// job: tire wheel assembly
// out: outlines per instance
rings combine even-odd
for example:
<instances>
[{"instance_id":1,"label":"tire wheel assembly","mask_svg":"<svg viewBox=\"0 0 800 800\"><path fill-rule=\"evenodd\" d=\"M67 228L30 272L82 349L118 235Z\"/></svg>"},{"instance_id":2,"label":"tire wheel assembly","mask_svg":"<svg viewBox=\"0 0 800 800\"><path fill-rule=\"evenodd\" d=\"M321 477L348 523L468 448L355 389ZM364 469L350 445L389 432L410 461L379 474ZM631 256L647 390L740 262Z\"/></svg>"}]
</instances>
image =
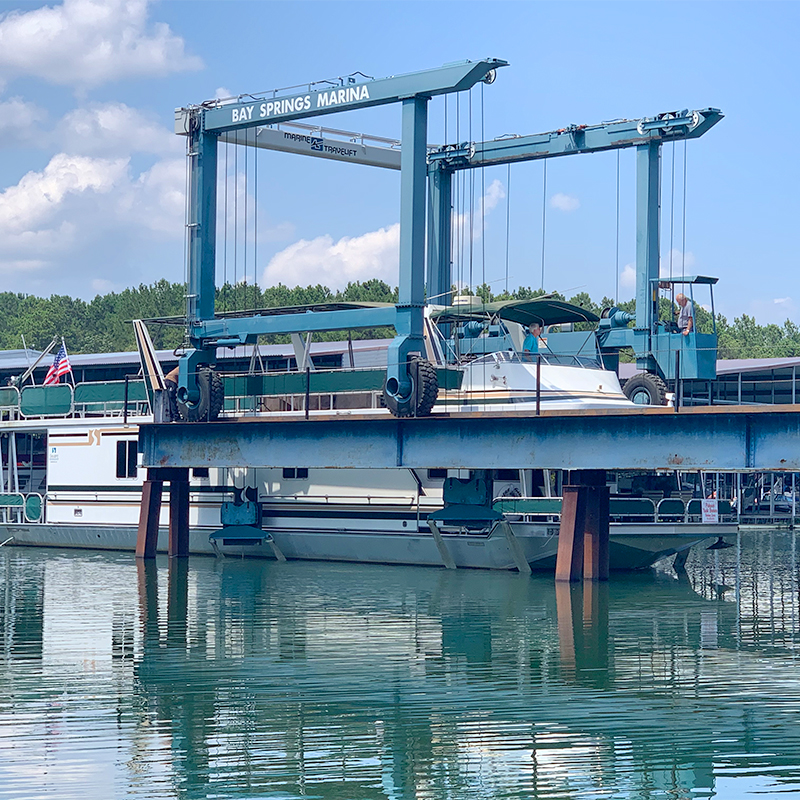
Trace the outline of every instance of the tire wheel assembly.
<instances>
[{"instance_id":1,"label":"tire wheel assembly","mask_svg":"<svg viewBox=\"0 0 800 800\"><path fill-rule=\"evenodd\" d=\"M218 373L207 367L200 367L197 376L197 385L200 395L198 401L193 404L176 399L176 403L181 420L190 422L205 421L212 421L217 419L222 409L224 400L224 389L222 379Z\"/></svg>"},{"instance_id":2,"label":"tire wheel assembly","mask_svg":"<svg viewBox=\"0 0 800 800\"><path fill-rule=\"evenodd\" d=\"M642 373L632 376L624 385L623 392L627 398L637 405L645 405L662 406L667 404L667 386L659 376L648 373Z\"/></svg>"},{"instance_id":3,"label":"tire wheel assembly","mask_svg":"<svg viewBox=\"0 0 800 800\"><path fill-rule=\"evenodd\" d=\"M383 399L385 405L395 417L415 417L428 416L431 412L438 396L438 380L436 371L432 364L426 360L413 356L409 360L409 376L411 380L411 391L407 397L402 398L389 394L384 386Z\"/></svg>"}]
</instances>

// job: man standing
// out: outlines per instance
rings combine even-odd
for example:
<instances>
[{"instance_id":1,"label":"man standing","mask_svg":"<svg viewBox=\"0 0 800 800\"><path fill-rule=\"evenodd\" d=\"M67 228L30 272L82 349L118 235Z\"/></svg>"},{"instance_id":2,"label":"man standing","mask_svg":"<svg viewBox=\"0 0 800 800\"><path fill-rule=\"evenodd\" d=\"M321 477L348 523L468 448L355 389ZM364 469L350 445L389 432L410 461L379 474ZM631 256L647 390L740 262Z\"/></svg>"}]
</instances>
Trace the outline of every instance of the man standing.
<instances>
[{"instance_id":1,"label":"man standing","mask_svg":"<svg viewBox=\"0 0 800 800\"><path fill-rule=\"evenodd\" d=\"M680 293L676 295L675 300L680 308L677 321L678 327L684 336L688 335L693 330L694 326L693 303L684 294Z\"/></svg>"}]
</instances>

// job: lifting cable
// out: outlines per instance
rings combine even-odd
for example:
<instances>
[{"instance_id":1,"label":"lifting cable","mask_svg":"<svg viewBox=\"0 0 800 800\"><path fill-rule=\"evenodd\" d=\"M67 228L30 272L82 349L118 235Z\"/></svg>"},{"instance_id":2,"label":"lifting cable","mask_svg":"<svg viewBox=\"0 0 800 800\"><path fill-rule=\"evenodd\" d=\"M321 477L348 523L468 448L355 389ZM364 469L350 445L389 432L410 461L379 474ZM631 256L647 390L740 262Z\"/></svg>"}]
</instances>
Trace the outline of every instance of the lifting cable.
<instances>
[{"instance_id":1,"label":"lifting cable","mask_svg":"<svg viewBox=\"0 0 800 800\"><path fill-rule=\"evenodd\" d=\"M256 143L257 135L257 129L254 129L254 222L254 273L253 290L254 294L253 305L253 310L260 306L259 300L258 279L257 271L258 269L258 168L259 150Z\"/></svg>"},{"instance_id":2,"label":"lifting cable","mask_svg":"<svg viewBox=\"0 0 800 800\"><path fill-rule=\"evenodd\" d=\"M249 129L245 129L244 134L244 207L243 230L243 287L242 306L246 311L247 305L247 268L248 264L247 260L248 242L248 201L249 187L248 156L249 146L248 141Z\"/></svg>"},{"instance_id":3,"label":"lifting cable","mask_svg":"<svg viewBox=\"0 0 800 800\"><path fill-rule=\"evenodd\" d=\"M618 302L619 290L619 253L620 231L620 150L617 148L616 155L616 239L615 262L615 282L614 305L616 306Z\"/></svg>"},{"instance_id":4,"label":"lifting cable","mask_svg":"<svg viewBox=\"0 0 800 800\"><path fill-rule=\"evenodd\" d=\"M508 294L509 286L508 287L509 277L509 258L510 236L510 185L511 165L510 161L507 166L506 207L506 242L505 265L505 293Z\"/></svg>"},{"instance_id":5,"label":"lifting cable","mask_svg":"<svg viewBox=\"0 0 800 800\"><path fill-rule=\"evenodd\" d=\"M675 184L675 141L673 140L672 144L671 167L671 186L670 209L669 266L669 276L671 282L673 278L673 261L674 239L674 206ZM673 296L674 294L674 284L671 284L673 288Z\"/></svg>"},{"instance_id":6,"label":"lifting cable","mask_svg":"<svg viewBox=\"0 0 800 800\"><path fill-rule=\"evenodd\" d=\"M684 140L684 153L683 176L683 199L682 222L682 253L681 274L681 278L685 279L685 264L686 242L686 190L687 168L687 140Z\"/></svg>"},{"instance_id":7,"label":"lifting cable","mask_svg":"<svg viewBox=\"0 0 800 800\"><path fill-rule=\"evenodd\" d=\"M485 178L485 164L481 164L481 233L481 277L482 285L486 285L485 222L486 191ZM480 84L480 115L481 137L482 148L485 141L485 127L484 94L485 85L482 81ZM485 301L489 302L490 298ZM481 156L484 156L482 151Z\"/></svg>"},{"instance_id":8,"label":"lifting cable","mask_svg":"<svg viewBox=\"0 0 800 800\"><path fill-rule=\"evenodd\" d=\"M232 297L235 297L235 289L238 282L238 187L238 150L239 130L237 129L235 133L234 166L234 263L233 267L234 273L233 290Z\"/></svg>"},{"instance_id":9,"label":"lifting cable","mask_svg":"<svg viewBox=\"0 0 800 800\"><path fill-rule=\"evenodd\" d=\"M475 251L475 170L469 170L469 281L470 293L472 290L472 261ZM469 121L468 133L470 142L475 141L472 137L472 89L469 89L469 105L467 118Z\"/></svg>"},{"instance_id":10,"label":"lifting cable","mask_svg":"<svg viewBox=\"0 0 800 800\"><path fill-rule=\"evenodd\" d=\"M542 212L542 238L541 261L541 283L540 288L544 293L545 270L545 252L546 212L547 173L547 158L543 159L543 189Z\"/></svg>"},{"instance_id":11,"label":"lifting cable","mask_svg":"<svg viewBox=\"0 0 800 800\"><path fill-rule=\"evenodd\" d=\"M222 297L223 299L223 311L227 311L227 269L228 247L228 197L229 169L228 160L230 145L226 140L225 145L225 169L224 192L224 240Z\"/></svg>"},{"instance_id":12,"label":"lifting cable","mask_svg":"<svg viewBox=\"0 0 800 800\"><path fill-rule=\"evenodd\" d=\"M481 237L481 273L482 287L486 286L485 242L485 213L486 197L485 174L485 165L481 164L481 229L480 233ZM480 128L482 148L485 140L484 89L485 85L482 81L480 84ZM484 401L487 383L486 378L487 364L484 359L483 369ZM490 302L491 296L485 298L484 302ZM487 337L490 331L487 328Z\"/></svg>"}]
</instances>

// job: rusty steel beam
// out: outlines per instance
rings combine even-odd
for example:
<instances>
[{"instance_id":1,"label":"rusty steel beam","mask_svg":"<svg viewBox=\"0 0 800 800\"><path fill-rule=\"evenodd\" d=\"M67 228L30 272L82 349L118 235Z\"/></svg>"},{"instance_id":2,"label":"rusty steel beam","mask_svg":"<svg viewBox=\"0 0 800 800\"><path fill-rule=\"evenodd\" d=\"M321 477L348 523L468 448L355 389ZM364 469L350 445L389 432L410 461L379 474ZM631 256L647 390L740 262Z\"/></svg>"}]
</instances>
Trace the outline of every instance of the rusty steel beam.
<instances>
[{"instance_id":1,"label":"rusty steel beam","mask_svg":"<svg viewBox=\"0 0 800 800\"><path fill-rule=\"evenodd\" d=\"M397 419L385 412L345 415L328 414L312 415L310 419L265 416L222 420L210 423L174 423L141 425L140 446L145 467L231 467L386 468L452 468L475 469L517 468L604 469L667 469L737 471L800 471L800 405L776 407L702 407L687 409L647 408L616 411L544 412L538 417L527 414L436 414L427 418Z\"/></svg>"}]
</instances>

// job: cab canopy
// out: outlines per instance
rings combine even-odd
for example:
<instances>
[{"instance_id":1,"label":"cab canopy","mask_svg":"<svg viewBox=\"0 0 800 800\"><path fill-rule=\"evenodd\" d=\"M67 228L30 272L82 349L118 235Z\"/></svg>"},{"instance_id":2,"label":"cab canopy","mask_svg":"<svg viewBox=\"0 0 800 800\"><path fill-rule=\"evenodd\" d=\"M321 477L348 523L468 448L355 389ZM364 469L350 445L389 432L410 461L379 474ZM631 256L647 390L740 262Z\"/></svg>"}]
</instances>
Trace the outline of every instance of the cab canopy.
<instances>
[{"instance_id":1,"label":"cab canopy","mask_svg":"<svg viewBox=\"0 0 800 800\"><path fill-rule=\"evenodd\" d=\"M541 298L522 300L500 301L485 303L478 297L470 297L468 302L435 309L430 316L438 323L455 323L473 320L484 321L496 318L505 321L515 322L525 326L536 323L542 326L582 322L596 322L600 319L587 309L562 301L550 298Z\"/></svg>"}]
</instances>

